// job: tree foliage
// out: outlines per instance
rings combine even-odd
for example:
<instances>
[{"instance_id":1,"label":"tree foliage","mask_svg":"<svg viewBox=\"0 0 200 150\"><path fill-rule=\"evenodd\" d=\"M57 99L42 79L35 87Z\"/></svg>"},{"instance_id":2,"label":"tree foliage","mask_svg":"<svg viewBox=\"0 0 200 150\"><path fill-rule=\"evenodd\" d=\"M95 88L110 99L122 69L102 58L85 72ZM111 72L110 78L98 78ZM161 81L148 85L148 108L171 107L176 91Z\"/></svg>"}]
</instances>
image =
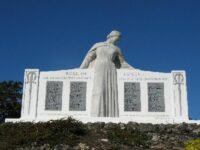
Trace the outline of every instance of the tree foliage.
<instances>
[{"instance_id":1,"label":"tree foliage","mask_svg":"<svg viewBox=\"0 0 200 150\"><path fill-rule=\"evenodd\" d=\"M4 82L0 82L0 122L4 122L5 118L16 118L20 117L21 104L22 94L22 84L21 82L11 81L2 81Z\"/></svg>"}]
</instances>

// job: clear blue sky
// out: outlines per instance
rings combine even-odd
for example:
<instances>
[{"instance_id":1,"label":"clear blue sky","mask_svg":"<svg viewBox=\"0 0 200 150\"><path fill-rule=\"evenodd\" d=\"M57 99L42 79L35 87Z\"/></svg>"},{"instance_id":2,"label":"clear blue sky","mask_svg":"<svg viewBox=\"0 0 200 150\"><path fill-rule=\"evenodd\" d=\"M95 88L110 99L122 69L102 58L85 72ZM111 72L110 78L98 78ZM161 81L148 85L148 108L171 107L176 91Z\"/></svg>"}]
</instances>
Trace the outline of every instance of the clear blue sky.
<instances>
[{"instance_id":1,"label":"clear blue sky","mask_svg":"<svg viewBox=\"0 0 200 150\"><path fill-rule=\"evenodd\" d=\"M23 73L25 68L38 68L43 71L48 70L54 70L74 68L79 66L89 48L96 42L104 41L107 34L113 29L121 31L123 36L119 45L126 59L130 64L139 69L166 72L173 70L186 70L187 74L188 94L190 114L192 118L200 119L200 53L200 0L132 0L41 0L0 0L0 81L9 80L23 81Z\"/></svg>"}]
</instances>

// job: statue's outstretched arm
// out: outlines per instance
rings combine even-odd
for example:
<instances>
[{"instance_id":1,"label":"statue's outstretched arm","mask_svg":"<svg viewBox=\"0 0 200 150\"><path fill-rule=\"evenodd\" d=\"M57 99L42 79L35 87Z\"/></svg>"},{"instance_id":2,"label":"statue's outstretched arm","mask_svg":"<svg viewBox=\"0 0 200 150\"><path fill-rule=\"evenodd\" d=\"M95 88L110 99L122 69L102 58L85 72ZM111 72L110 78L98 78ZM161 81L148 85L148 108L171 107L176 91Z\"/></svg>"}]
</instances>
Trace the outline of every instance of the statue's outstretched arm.
<instances>
[{"instance_id":1,"label":"statue's outstretched arm","mask_svg":"<svg viewBox=\"0 0 200 150\"><path fill-rule=\"evenodd\" d=\"M82 69L87 69L89 66L90 62L94 60L96 57L96 50L92 47L87 54L80 67Z\"/></svg>"},{"instance_id":2,"label":"statue's outstretched arm","mask_svg":"<svg viewBox=\"0 0 200 150\"><path fill-rule=\"evenodd\" d=\"M125 61L124 57L121 52L120 49L118 53L118 58L120 62L120 66L121 64L120 68L127 69L136 69L130 65Z\"/></svg>"}]
</instances>

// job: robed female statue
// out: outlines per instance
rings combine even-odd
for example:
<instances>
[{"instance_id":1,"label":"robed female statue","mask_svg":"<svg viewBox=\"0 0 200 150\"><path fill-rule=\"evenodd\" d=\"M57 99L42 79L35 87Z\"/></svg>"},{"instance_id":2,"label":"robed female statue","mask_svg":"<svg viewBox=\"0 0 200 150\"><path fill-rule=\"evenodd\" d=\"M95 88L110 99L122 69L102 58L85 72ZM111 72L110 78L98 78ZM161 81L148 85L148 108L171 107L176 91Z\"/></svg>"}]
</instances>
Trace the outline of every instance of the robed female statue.
<instances>
[{"instance_id":1,"label":"robed female statue","mask_svg":"<svg viewBox=\"0 0 200 150\"><path fill-rule=\"evenodd\" d=\"M127 63L121 53L120 48L116 46L117 43L120 38L121 34L121 33L117 31L113 31L107 36L107 40L105 42L101 42L94 44L87 54L85 58L80 67L82 69L93 68L94 70L94 77L93 88L92 93L91 116L96 117L118 117L119 115L118 97L117 76L117 69L125 68L130 69L135 69Z\"/></svg>"}]
</instances>

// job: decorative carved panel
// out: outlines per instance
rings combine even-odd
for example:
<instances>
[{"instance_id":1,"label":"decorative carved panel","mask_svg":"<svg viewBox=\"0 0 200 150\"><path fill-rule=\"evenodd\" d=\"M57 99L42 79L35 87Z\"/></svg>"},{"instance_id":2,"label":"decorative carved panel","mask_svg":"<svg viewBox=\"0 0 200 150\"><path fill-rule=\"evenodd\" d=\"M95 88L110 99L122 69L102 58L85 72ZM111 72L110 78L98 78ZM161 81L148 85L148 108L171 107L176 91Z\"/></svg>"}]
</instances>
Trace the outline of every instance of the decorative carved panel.
<instances>
[{"instance_id":1,"label":"decorative carved panel","mask_svg":"<svg viewBox=\"0 0 200 150\"><path fill-rule=\"evenodd\" d=\"M63 82L55 81L48 81L46 85L46 97L45 110L61 110L62 108L62 96Z\"/></svg>"},{"instance_id":2,"label":"decorative carved panel","mask_svg":"<svg viewBox=\"0 0 200 150\"><path fill-rule=\"evenodd\" d=\"M148 108L149 112L165 112L165 108L164 95L164 83L148 83Z\"/></svg>"},{"instance_id":3,"label":"decorative carved panel","mask_svg":"<svg viewBox=\"0 0 200 150\"><path fill-rule=\"evenodd\" d=\"M141 107L140 92L140 83L129 82L125 82L124 85L124 111L141 111Z\"/></svg>"},{"instance_id":4,"label":"decorative carved panel","mask_svg":"<svg viewBox=\"0 0 200 150\"><path fill-rule=\"evenodd\" d=\"M86 95L87 83L85 82L70 82L70 99L69 110L72 111L85 111L86 109Z\"/></svg>"}]
</instances>

